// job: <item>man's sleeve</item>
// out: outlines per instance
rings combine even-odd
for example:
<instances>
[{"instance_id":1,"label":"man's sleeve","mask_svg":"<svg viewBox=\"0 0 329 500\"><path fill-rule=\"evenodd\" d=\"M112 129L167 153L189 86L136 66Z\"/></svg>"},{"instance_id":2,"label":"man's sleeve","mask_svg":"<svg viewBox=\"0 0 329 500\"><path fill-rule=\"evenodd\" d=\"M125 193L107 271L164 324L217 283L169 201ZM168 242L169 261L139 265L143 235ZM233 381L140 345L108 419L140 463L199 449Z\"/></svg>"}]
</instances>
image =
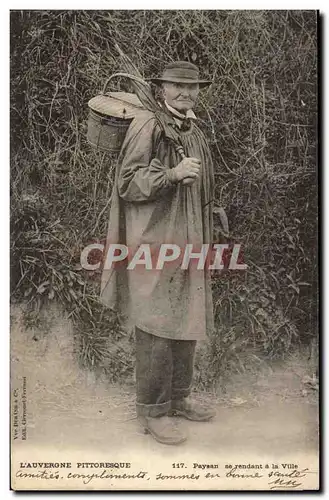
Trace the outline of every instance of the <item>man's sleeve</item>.
<instances>
[{"instance_id":1,"label":"man's sleeve","mask_svg":"<svg viewBox=\"0 0 329 500\"><path fill-rule=\"evenodd\" d=\"M156 118L152 115L142 119L134 119L128 130L120 155L119 162L121 162L118 180L118 189L120 197L127 201L137 202L151 200L173 188L174 184L171 169L161 163L155 156L154 147L160 132L156 126Z\"/></svg>"}]
</instances>

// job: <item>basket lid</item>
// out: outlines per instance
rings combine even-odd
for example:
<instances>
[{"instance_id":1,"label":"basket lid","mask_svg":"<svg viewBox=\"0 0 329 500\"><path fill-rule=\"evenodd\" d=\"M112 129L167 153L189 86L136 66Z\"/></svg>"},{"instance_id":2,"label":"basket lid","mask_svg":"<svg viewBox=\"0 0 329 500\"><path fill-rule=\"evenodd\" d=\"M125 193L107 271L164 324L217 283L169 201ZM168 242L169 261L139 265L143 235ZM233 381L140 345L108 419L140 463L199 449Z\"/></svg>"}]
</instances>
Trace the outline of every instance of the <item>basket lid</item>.
<instances>
[{"instance_id":1,"label":"basket lid","mask_svg":"<svg viewBox=\"0 0 329 500\"><path fill-rule=\"evenodd\" d=\"M93 110L106 115L124 119L133 119L138 113L144 109L142 104L136 94L121 92L108 92L108 93L94 97L88 102L88 106Z\"/></svg>"}]
</instances>

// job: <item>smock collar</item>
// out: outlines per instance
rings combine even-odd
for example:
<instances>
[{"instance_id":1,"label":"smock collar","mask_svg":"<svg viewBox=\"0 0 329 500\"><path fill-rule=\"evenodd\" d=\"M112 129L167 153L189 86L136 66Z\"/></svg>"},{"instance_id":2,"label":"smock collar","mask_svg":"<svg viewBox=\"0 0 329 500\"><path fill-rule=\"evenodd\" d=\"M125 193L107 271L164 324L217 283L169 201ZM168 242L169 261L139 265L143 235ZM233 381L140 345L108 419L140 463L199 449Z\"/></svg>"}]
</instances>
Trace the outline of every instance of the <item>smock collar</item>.
<instances>
[{"instance_id":1,"label":"smock collar","mask_svg":"<svg viewBox=\"0 0 329 500\"><path fill-rule=\"evenodd\" d=\"M165 105L172 115L175 122L180 129L182 125L185 120L189 120L189 119L193 120L197 120L197 118L195 114L192 109L187 110L186 114L185 115L181 113L177 110L171 106L165 101L164 100Z\"/></svg>"}]
</instances>

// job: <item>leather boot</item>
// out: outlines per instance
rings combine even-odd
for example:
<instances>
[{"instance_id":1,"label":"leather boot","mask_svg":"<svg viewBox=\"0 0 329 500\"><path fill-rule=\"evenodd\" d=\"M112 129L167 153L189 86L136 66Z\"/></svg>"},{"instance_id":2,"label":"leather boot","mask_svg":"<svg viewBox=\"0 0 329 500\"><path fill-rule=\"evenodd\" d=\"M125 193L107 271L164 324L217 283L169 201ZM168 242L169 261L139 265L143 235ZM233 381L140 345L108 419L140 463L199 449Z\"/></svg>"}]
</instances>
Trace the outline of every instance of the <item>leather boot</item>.
<instances>
[{"instance_id":1,"label":"leather boot","mask_svg":"<svg viewBox=\"0 0 329 500\"><path fill-rule=\"evenodd\" d=\"M163 444L172 445L176 445L186 441L187 437L180 431L177 425L177 422L175 422L167 416L153 417L138 416L138 420L144 429L145 434L151 434L155 440Z\"/></svg>"},{"instance_id":2,"label":"leather boot","mask_svg":"<svg viewBox=\"0 0 329 500\"><path fill-rule=\"evenodd\" d=\"M212 408L207 408L197 403L188 402L185 398L180 400L172 400L171 411L169 412L169 416L178 416L183 417L189 420L196 421L208 421L216 415L216 411Z\"/></svg>"}]
</instances>

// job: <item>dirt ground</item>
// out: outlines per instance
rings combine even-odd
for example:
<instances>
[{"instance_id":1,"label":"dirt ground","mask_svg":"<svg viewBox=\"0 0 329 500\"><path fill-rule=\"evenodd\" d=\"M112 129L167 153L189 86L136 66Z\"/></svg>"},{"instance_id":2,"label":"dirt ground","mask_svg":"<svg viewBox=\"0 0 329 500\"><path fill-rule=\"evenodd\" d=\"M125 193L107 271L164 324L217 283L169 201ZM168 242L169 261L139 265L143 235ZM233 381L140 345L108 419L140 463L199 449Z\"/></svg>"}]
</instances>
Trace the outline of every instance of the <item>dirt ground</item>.
<instances>
[{"instance_id":1,"label":"dirt ground","mask_svg":"<svg viewBox=\"0 0 329 500\"><path fill-rule=\"evenodd\" d=\"M141 454L178 459L177 447L168 447L155 442L150 435L145 435L140 428L136 419L134 404L134 387L109 384L106 380L97 380L91 372L82 371L77 365L73 353L72 326L57 306L48 311L44 328L24 330L22 322L22 307L14 306L11 311L11 391L21 391L23 378L26 377L27 411L27 441L18 443L20 447L29 445L39 449L51 445L52 449L67 453L71 450L105 454L114 450L134 450ZM265 364L254 375L234 375L223 394L205 393L193 393L196 399L212 403L217 409L217 416L212 422L202 424L184 421L184 428L188 435L188 440L178 448L189 456L216 454L222 456L266 457L270 453L272 460L282 461L285 456L317 457L318 448L318 396L317 383L313 375L314 367L307 358L293 357L285 362L270 367Z\"/></svg>"}]
</instances>

